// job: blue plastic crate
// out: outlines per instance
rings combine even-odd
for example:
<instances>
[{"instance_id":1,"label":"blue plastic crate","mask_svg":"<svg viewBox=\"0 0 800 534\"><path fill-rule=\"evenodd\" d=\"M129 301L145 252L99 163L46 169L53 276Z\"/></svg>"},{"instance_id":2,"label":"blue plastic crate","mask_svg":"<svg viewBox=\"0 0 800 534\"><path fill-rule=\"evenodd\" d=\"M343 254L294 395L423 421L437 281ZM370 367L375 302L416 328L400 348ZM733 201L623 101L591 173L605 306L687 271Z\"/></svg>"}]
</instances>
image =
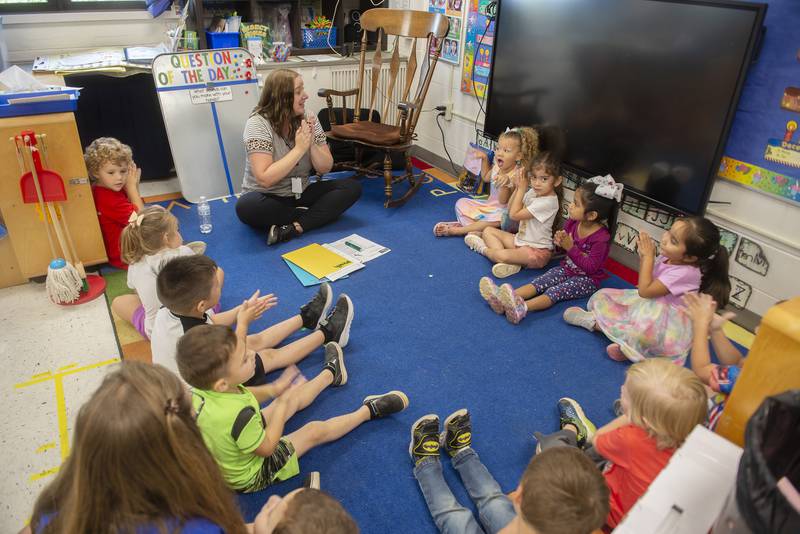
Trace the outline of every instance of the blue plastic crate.
<instances>
[{"instance_id":1,"label":"blue plastic crate","mask_svg":"<svg viewBox=\"0 0 800 534\"><path fill-rule=\"evenodd\" d=\"M232 48L236 48L240 46L239 37L239 32L212 32L206 31L206 38L207 44L209 49Z\"/></svg>"},{"instance_id":2,"label":"blue plastic crate","mask_svg":"<svg viewBox=\"0 0 800 534\"><path fill-rule=\"evenodd\" d=\"M329 29L320 29L302 28L302 32L303 48L328 48L328 37ZM337 28L333 26L330 30L330 43L332 46L336 46L337 32Z\"/></svg>"},{"instance_id":3,"label":"blue plastic crate","mask_svg":"<svg viewBox=\"0 0 800 534\"><path fill-rule=\"evenodd\" d=\"M79 93L79 89L68 89L64 90L41 91L20 93L8 93L0 94L0 118L53 113L68 112L74 112L77 108ZM11 104L8 101L19 98L27 98L47 95L51 94L66 94L71 95L69 99L25 103Z\"/></svg>"}]
</instances>

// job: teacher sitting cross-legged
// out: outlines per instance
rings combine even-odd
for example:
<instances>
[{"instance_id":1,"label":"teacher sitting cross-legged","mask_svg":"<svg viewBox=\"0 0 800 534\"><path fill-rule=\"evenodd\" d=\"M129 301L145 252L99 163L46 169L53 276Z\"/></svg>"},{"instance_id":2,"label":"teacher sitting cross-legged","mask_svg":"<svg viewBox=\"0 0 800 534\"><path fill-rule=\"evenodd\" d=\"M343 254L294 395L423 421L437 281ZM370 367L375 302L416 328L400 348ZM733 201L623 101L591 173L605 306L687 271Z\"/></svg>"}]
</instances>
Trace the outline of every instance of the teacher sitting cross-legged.
<instances>
[{"instance_id":1,"label":"teacher sitting cross-legged","mask_svg":"<svg viewBox=\"0 0 800 534\"><path fill-rule=\"evenodd\" d=\"M361 194L361 184L352 178L310 182L309 177L313 174L323 175L332 169L333 159L322 128L314 117L305 118L305 103L309 96L305 93L302 76L291 70L282 69L272 72L266 81L257 106L246 123L243 137L247 156L241 196L236 203L237 216L245 224L267 232L267 245L283 242L333 221L357 201Z\"/></svg>"}]
</instances>

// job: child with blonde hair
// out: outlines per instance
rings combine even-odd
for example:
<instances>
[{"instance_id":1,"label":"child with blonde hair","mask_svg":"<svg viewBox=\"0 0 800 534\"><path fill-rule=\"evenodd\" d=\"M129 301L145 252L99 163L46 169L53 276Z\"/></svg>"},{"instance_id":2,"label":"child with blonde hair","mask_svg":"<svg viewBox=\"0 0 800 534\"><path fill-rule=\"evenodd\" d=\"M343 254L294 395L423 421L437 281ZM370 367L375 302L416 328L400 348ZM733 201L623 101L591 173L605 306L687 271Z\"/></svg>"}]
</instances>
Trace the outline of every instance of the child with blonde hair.
<instances>
[{"instance_id":1,"label":"child with blonde hair","mask_svg":"<svg viewBox=\"0 0 800 534\"><path fill-rule=\"evenodd\" d=\"M514 290L510 284L504 284L498 288L489 276L481 278L479 285L480 294L497 314L505 314L511 324L517 324L531 311L544 310L561 301L589 296L595 292L605 275L603 268L609 253L617 205L621 200L623 185L615 182L611 175L594 177L576 189L573 201L568 207L569 217L563 230L557 231L554 239L556 244L566 252L566 256L557 267L552 268L529 283Z\"/></svg>"},{"instance_id":2,"label":"child with blonde hair","mask_svg":"<svg viewBox=\"0 0 800 534\"><path fill-rule=\"evenodd\" d=\"M458 199L455 205L457 221L436 223L433 230L435 236L462 236L472 232L479 232L488 227L495 227L511 231L516 229L516 223L508 219L508 210L507 205L515 185L516 176L525 172L539 152L539 131L530 127L516 127L508 129L499 137L493 165L491 167L486 152L479 150L475 152L481 161L481 178L483 182L491 184L489 198L485 200L466 198Z\"/></svg>"},{"instance_id":3,"label":"child with blonde hair","mask_svg":"<svg viewBox=\"0 0 800 534\"><path fill-rule=\"evenodd\" d=\"M112 308L117 315L134 326L141 335L149 340L156 314L161 306L156 289L156 282L158 274L165 262L175 257L202 254L205 250L205 243L195 241L184 246L177 218L161 206L153 205L131 214L129 223L123 231L120 239L122 260L128 265L127 282L129 288L135 290L135 294L120 295L112 301Z\"/></svg>"},{"instance_id":4,"label":"child with blonde hair","mask_svg":"<svg viewBox=\"0 0 800 534\"><path fill-rule=\"evenodd\" d=\"M730 285L728 274L728 251L720 242L720 231L710 220L697 216L676 220L668 231L664 232L660 242L660 253L657 257L655 243L646 232L640 230L637 249L640 259L638 288L629 290L606 288L595 293L588 302L588 312L575 306L564 311L564 320L570 324L592 330L601 330L612 342L607 348L608 357L618 361L637 361L651 357L669 357L682 366L692 344L692 325L680 298L685 294L697 291L711 295L721 308L729 301Z\"/></svg>"},{"instance_id":5,"label":"child with blonde hair","mask_svg":"<svg viewBox=\"0 0 800 534\"><path fill-rule=\"evenodd\" d=\"M688 369L675 365L667 358L653 358L635 364L628 369L625 382L621 388L622 415L599 429L587 418L579 404L571 398L561 398L558 403L561 431L546 436L536 433L537 451L560 446L589 447L586 452L600 464L610 492L610 508L606 523L608 527L614 528L642 495L695 427L707 421L707 393L700 379Z\"/></svg>"},{"instance_id":6,"label":"child with blonde hair","mask_svg":"<svg viewBox=\"0 0 800 534\"><path fill-rule=\"evenodd\" d=\"M130 147L111 137L102 137L93 141L85 150L84 157L87 169L92 185L92 192L109 264L120 269L127 269L127 265L121 261L120 244L120 235L129 221L131 214L145 208L139 190L141 170L134 164Z\"/></svg>"},{"instance_id":7,"label":"child with blonde hair","mask_svg":"<svg viewBox=\"0 0 800 534\"><path fill-rule=\"evenodd\" d=\"M508 205L508 216L514 221L520 222L518 232L513 233L490 226L485 228L481 233L470 233L463 239L469 248L486 257L496 264L492 268L493 275L499 278L504 278L519 272L523 266L529 268L542 268L550 261L554 247L553 240L553 228L559 214L562 179L560 175L560 164L553 153L545 152L540 154L531 162L530 172L519 172L515 178L515 188Z\"/></svg>"}]
</instances>

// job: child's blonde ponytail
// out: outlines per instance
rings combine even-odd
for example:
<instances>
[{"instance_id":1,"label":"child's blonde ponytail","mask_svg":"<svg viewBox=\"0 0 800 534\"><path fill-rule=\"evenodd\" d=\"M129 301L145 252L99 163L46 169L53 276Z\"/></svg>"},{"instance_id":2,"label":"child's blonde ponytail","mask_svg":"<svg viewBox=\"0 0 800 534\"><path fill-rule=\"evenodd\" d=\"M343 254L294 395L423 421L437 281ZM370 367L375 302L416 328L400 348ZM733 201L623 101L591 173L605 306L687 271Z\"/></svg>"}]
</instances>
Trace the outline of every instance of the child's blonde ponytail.
<instances>
[{"instance_id":1,"label":"child's blonde ponytail","mask_svg":"<svg viewBox=\"0 0 800 534\"><path fill-rule=\"evenodd\" d=\"M129 224L124 228L120 238L121 259L128 265L136 263L146 256L157 253L165 247L165 235L177 231L177 218L161 206L156 205L145 208L139 212L132 213Z\"/></svg>"}]
</instances>

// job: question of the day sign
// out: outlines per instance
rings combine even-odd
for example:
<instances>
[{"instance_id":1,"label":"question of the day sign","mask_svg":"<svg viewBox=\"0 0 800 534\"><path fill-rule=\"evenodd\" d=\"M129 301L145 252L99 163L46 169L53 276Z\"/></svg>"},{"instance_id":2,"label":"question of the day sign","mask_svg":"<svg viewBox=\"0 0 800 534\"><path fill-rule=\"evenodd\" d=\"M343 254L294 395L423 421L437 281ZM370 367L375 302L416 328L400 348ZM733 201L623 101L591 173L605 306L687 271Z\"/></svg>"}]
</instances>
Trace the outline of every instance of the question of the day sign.
<instances>
[{"instance_id":1,"label":"question of the day sign","mask_svg":"<svg viewBox=\"0 0 800 534\"><path fill-rule=\"evenodd\" d=\"M169 57L169 62L154 62L156 84L158 88L169 87L177 87L201 84L214 84L239 81L247 81L256 79L256 73L252 58L244 49L222 49L218 50L207 50L173 54Z\"/></svg>"}]
</instances>

